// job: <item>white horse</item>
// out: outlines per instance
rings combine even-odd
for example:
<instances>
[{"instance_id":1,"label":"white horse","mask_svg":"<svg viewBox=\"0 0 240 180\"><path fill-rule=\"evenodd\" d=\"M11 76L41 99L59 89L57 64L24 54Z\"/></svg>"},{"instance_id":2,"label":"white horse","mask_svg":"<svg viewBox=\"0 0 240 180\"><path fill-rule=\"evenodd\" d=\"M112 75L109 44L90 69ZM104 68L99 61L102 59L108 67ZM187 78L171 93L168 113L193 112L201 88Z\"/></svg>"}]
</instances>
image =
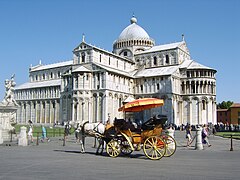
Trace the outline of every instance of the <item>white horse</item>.
<instances>
[{"instance_id":1,"label":"white horse","mask_svg":"<svg viewBox=\"0 0 240 180\"><path fill-rule=\"evenodd\" d=\"M93 147L96 147L96 139L98 139L99 147L102 143L101 141L100 143L101 136L103 136L105 130L105 126L101 123L103 122L91 123L89 123L89 121L83 121L82 123L77 123L79 122L74 123L70 123L75 125L73 125L78 131L79 137L79 141L81 145L81 152L85 153L85 137L90 136L95 138L94 142ZM76 127L77 125L78 124L78 127Z\"/></svg>"}]
</instances>

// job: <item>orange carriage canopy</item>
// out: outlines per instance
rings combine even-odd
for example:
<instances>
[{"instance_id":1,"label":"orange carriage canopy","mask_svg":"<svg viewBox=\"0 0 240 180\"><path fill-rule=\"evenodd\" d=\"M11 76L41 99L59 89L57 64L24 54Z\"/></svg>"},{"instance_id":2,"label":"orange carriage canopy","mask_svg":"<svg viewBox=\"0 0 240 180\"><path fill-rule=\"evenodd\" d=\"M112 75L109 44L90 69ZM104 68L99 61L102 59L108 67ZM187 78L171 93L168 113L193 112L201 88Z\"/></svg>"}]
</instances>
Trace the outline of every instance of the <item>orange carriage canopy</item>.
<instances>
[{"instance_id":1,"label":"orange carriage canopy","mask_svg":"<svg viewBox=\"0 0 240 180\"><path fill-rule=\"evenodd\" d=\"M161 106L165 105L164 104L164 101L162 99L152 98L143 98L141 99L137 99L133 101L127 103L118 109L118 111L129 112L137 112L142 111L148 109L155 108Z\"/></svg>"}]
</instances>

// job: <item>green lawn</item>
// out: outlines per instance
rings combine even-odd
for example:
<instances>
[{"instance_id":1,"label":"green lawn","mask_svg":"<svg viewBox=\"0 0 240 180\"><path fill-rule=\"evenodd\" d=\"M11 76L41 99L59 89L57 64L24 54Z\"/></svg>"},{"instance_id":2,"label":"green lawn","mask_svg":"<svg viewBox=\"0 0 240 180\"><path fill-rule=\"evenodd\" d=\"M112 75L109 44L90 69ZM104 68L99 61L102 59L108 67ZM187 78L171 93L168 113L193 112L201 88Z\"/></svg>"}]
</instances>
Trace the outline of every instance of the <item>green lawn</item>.
<instances>
[{"instance_id":1,"label":"green lawn","mask_svg":"<svg viewBox=\"0 0 240 180\"><path fill-rule=\"evenodd\" d=\"M64 127L45 127L47 132L47 136L50 137L59 137L64 135ZM39 136L40 137L42 133L41 126L33 126L33 136L35 137ZM28 128L28 125L18 125L18 124L14 126L17 134L20 132L20 127L24 126ZM72 129L69 131L72 133L75 131ZM28 132L28 129L27 130Z\"/></svg>"},{"instance_id":2,"label":"green lawn","mask_svg":"<svg viewBox=\"0 0 240 180\"><path fill-rule=\"evenodd\" d=\"M240 139L240 132L217 132L216 135L219 136L226 138L230 138L232 134L232 138L236 139Z\"/></svg>"}]
</instances>

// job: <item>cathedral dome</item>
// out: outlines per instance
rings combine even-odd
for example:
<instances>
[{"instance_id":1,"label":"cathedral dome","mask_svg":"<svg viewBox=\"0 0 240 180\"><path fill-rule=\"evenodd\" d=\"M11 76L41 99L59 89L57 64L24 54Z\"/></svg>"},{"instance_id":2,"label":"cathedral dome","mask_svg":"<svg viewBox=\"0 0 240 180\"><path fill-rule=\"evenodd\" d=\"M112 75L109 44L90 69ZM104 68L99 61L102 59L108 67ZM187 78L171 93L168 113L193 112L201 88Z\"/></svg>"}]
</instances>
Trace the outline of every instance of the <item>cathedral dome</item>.
<instances>
[{"instance_id":1,"label":"cathedral dome","mask_svg":"<svg viewBox=\"0 0 240 180\"><path fill-rule=\"evenodd\" d=\"M121 33L116 41L114 42L113 47L113 52L117 52L118 50L121 54L121 51L127 48L141 49L143 50L150 47L154 46L154 40L150 38L147 32L141 27L137 24L137 20L136 17L133 16L130 21L132 23L124 29Z\"/></svg>"},{"instance_id":2,"label":"cathedral dome","mask_svg":"<svg viewBox=\"0 0 240 180\"><path fill-rule=\"evenodd\" d=\"M136 39L150 39L149 35L147 33L143 28L138 25L137 24L137 19L134 17L132 17L131 20L131 24L124 29L121 33L118 39L119 40Z\"/></svg>"}]
</instances>

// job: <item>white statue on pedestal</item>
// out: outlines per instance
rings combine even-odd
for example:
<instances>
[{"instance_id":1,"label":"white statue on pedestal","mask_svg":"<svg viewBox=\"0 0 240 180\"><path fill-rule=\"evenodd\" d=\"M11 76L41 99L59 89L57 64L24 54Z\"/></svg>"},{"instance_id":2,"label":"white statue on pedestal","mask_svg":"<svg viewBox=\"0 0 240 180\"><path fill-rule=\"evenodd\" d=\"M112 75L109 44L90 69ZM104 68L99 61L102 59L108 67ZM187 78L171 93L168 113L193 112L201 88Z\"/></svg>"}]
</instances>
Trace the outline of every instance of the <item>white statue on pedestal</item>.
<instances>
[{"instance_id":1,"label":"white statue on pedestal","mask_svg":"<svg viewBox=\"0 0 240 180\"><path fill-rule=\"evenodd\" d=\"M5 96L2 102L0 102L0 123L1 129L0 134L1 132L0 139L0 143L2 139L4 141L9 141L12 136L11 132L15 129L14 128L12 125L16 123L16 114L18 107L18 105L14 98L14 88L16 85L16 83L14 81L15 74L14 76L13 74L10 80L6 79L5 82L5 87L6 89Z\"/></svg>"},{"instance_id":2,"label":"white statue on pedestal","mask_svg":"<svg viewBox=\"0 0 240 180\"><path fill-rule=\"evenodd\" d=\"M5 82L5 87L6 89L5 96L2 102L7 105L12 104L16 106L18 106L18 105L14 98L14 88L16 85L16 83L14 81L15 74L13 75L12 76L10 80L6 79Z\"/></svg>"}]
</instances>

